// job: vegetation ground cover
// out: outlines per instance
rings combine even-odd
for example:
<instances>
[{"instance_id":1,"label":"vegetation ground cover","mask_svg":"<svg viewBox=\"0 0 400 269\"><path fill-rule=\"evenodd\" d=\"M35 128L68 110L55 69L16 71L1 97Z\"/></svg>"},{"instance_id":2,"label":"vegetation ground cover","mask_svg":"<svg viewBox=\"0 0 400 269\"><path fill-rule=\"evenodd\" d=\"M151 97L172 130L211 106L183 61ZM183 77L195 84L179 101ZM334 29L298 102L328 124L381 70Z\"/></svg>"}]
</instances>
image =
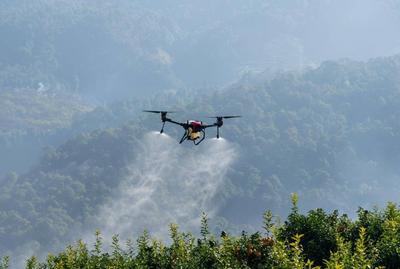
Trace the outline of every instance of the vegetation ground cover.
<instances>
[{"instance_id":1,"label":"vegetation ground cover","mask_svg":"<svg viewBox=\"0 0 400 269\"><path fill-rule=\"evenodd\" d=\"M388 203L386 208L369 211L362 208L358 209L358 216L354 221L345 215L339 215L338 211L328 213L321 209L310 210L306 215L299 212L298 204L298 195L294 193L292 197L292 208L287 220L282 223L268 211L263 215L264 223L263 230L249 235L245 230L239 236L231 235L223 231L218 236L210 232L208 216L204 213L201 219L200 235L196 237L190 233L180 231L177 224L170 224L170 243L166 244L152 236L146 231L136 240L136 245L133 240L127 239L124 248L118 235L114 235L108 251L104 251L103 240L100 231L96 231L95 236L96 240L92 248L81 240L57 254L49 254L45 261L40 261L34 256L27 260L26 267L30 269L37 268L236 268L276 268L283 269L318 268L337 269L396 268L400 267L400 208L393 203ZM10 257L3 257L0 268L9 268Z\"/></svg>"}]
</instances>

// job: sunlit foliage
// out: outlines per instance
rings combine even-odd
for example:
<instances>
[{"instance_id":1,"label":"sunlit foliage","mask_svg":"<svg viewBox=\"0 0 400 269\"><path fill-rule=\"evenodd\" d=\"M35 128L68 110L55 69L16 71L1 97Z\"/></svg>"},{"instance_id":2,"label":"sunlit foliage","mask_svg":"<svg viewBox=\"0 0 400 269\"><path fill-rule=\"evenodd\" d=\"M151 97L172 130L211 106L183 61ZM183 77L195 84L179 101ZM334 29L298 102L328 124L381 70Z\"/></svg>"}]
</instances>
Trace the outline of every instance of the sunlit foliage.
<instances>
[{"instance_id":1,"label":"sunlit foliage","mask_svg":"<svg viewBox=\"0 0 400 269\"><path fill-rule=\"evenodd\" d=\"M152 236L146 231L138 238L135 245L130 239L123 245L118 235L113 235L110 246L104 246L100 231L95 231L95 244L91 247L81 240L74 245L67 246L65 250L55 255L50 253L46 260L41 262L34 255L26 261L26 268L32 269L75 268L186 268L226 268L239 269L260 268L283 269L318 269L322 268L335 269L399 268L400 248L399 232L400 222L400 208L390 202L384 210L368 213L370 218L376 218L380 220L380 226L375 226L377 230L369 229L369 223L365 221L365 210L360 209L358 219L353 221L345 215L339 216L337 210L330 214L325 212L321 209L313 210L305 214L299 213L297 206L297 195L292 195L293 206L292 211L284 225L273 222L274 217L268 211L264 216L264 231L249 234L243 231L241 235L231 235L223 231L217 236L210 231L207 214L203 214L201 220L200 237L196 237L190 233L180 231L177 224L171 224L169 228L170 234L170 243L166 244ZM10 257L5 257L1 260L0 269L9 268Z\"/></svg>"}]
</instances>

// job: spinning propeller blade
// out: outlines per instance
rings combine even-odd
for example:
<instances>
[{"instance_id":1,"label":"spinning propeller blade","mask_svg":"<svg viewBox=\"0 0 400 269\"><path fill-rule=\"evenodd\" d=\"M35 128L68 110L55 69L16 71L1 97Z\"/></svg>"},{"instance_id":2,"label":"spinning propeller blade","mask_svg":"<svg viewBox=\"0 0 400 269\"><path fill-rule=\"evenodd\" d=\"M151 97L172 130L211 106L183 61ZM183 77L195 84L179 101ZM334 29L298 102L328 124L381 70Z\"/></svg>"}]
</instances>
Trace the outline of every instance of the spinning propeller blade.
<instances>
[{"instance_id":1,"label":"spinning propeller blade","mask_svg":"<svg viewBox=\"0 0 400 269\"><path fill-rule=\"evenodd\" d=\"M170 113L176 113L176 111L164 111L150 110L143 110L143 112L154 113L158 113L156 114L161 113L161 114L165 113L163 114Z\"/></svg>"},{"instance_id":2,"label":"spinning propeller blade","mask_svg":"<svg viewBox=\"0 0 400 269\"><path fill-rule=\"evenodd\" d=\"M210 118L224 119L237 118L242 117L238 115L235 116L219 116L207 117Z\"/></svg>"}]
</instances>

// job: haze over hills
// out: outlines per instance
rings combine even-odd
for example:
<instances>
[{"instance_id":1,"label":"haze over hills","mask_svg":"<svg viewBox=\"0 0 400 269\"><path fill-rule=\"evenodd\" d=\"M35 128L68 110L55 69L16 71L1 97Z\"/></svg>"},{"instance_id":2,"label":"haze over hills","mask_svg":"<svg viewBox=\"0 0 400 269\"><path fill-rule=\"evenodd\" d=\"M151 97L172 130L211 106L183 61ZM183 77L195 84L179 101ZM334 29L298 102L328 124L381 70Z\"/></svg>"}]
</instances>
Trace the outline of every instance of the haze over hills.
<instances>
[{"instance_id":1,"label":"haze over hills","mask_svg":"<svg viewBox=\"0 0 400 269\"><path fill-rule=\"evenodd\" d=\"M82 93L89 101L106 102L157 93L167 89L189 88L194 89L219 87L230 83L249 71L265 71L272 72L282 69L293 69L318 64L322 61L348 57L359 60L399 53L400 47L398 5L396 1L357 0L353 1L305 1L204 1L198 3L175 0L166 3L120 0L115 2L101 1L90 3L81 0L63 1L40 0L33 2L25 0L16 2L7 0L0 3L0 36L2 36L0 60L1 67L0 84L2 88L11 89L25 87L37 88L39 82L51 89L61 84L70 91Z\"/></svg>"},{"instance_id":2,"label":"haze over hills","mask_svg":"<svg viewBox=\"0 0 400 269\"><path fill-rule=\"evenodd\" d=\"M175 216L160 214L160 222L171 219L180 220L189 227L199 219L195 216L201 208L209 212L216 230L236 231L244 228L252 230L260 226L262 211L269 209L284 217L290 206L288 198L293 191L300 195L302 210L318 207L352 213L360 206L370 207L398 200L400 136L400 34L400 3L392 0L230 1L206 0L198 3L185 1L151 2L122 0L106 1L61 0L15 1L5 0L0 2L0 206L0 253L20 254L29 249L36 253L63 248L65 244L94 231L98 226L109 233L117 230L125 235L145 228L146 222L133 222L128 215L141 216L140 207L124 205L133 200L149 209L149 219L157 219L155 212L173 211ZM158 116L141 114L142 109L171 109L181 111L173 115L177 120L200 119L221 114L241 114L244 118L226 121L221 133L225 144L216 144L211 139L199 147L176 143L182 130L173 126L166 126L165 146L148 133L160 128ZM151 222L154 233L163 234L166 223ZM117 221L105 218L111 208ZM148 175L142 166L153 168ZM216 135L210 129L207 139ZM166 154L154 154L154 149ZM162 199L154 198L158 191ZM197 184L189 184L194 177Z\"/></svg>"},{"instance_id":3,"label":"haze over hills","mask_svg":"<svg viewBox=\"0 0 400 269\"><path fill-rule=\"evenodd\" d=\"M60 99L72 93L71 99L79 99L79 105L95 109L90 115L91 119L69 127L73 109L60 118L50 134L40 130L42 122L29 132L25 131L7 142L0 142L1 151L6 153L1 156L0 174L12 170L23 173L36 162L43 146L58 146L73 135L83 131L117 125L127 120L133 111L125 105L121 109L129 109L124 117L111 115L107 105L118 101L136 99L128 102L144 102L143 97L150 98L169 91L171 103L156 97L166 107L225 86L241 78L241 83L261 72L260 81L283 69L299 69L309 66L316 66L323 61L346 57L354 59L364 60L378 56L391 55L400 52L400 38L397 33L400 26L399 6L398 1L359 0L355 1L230 1L207 1L200 3L177 1L166 3L120 0L116 2L100 1L91 4L81 0L65 1L38 0L34 2L23 0L19 2L4 0L0 5L0 91L7 91L7 96L2 95L2 101L12 104L19 99L45 100L49 103L60 101L36 97L32 94L59 92ZM15 124L20 116L14 117L2 111L9 119L1 118L2 132L10 133L9 123ZM54 117L50 104L40 102L43 118ZM25 106L26 113L39 107L33 104Z\"/></svg>"},{"instance_id":4,"label":"haze over hills","mask_svg":"<svg viewBox=\"0 0 400 269\"><path fill-rule=\"evenodd\" d=\"M4 90L0 92L0 152L0 175L8 171L23 171L29 169L37 159L43 147L49 146L63 141L70 136L70 131L67 131L78 115L82 115L94 109L82 101L78 96L70 94L61 90L55 91L40 88L38 89L8 90Z\"/></svg>"},{"instance_id":5,"label":"haze over hills","mask_svg":"<svg viewBox=\"0 0 400 269\"><path fill-rule=\"evenodd\" d=\"M327 209L338 208L345 212L354 212L358 206L370 207L383 204L388 200L396 201L399 193L398 185L399 135L400 75L400 56L395 56L362 62L352 61L326 62L317 68L305 71L281 73L267 80L260 78L243 80L230 88L201 96L175 108L199 115L206 113L210 115L234 111L245 116L242 120L226 122L221 134L237 149L237 158L227 171L223 184L218 188L216 210L213 216L217 229L232 229L236 225L260 225L260 216L266 208L284 216L289 206L287 197L294 191L298 192L304 209L322 207ZM126 179L134 158L145 158L143 136L148 130L160 128L157 117L145 117L116 127L81 133L58 148L47 150L40 162L28 172L20 175L10 174L2 179L3 187L0 195L2 222L1 242L14 242L2 245L2 251L13 249L34 242L46 249L77 237L74 231L89 229L100 208L115 200L115 192ZM121 106L109 107L109 114L116 118L130 118L126 115L137 115L134 102L122 110ZM92 119L90 110L75 120L97 122L98 126L111 118ZM168 125L166 130L173 138L180 135L180 129ZM162 94L148 103L154 107L164 105ZM184 147L191 156L196 149L189 145L178 145L176 140L176 147ZM174 201L172 192L163 202L173 206ZM132 184L141 178L130 177ZM165 100L171 99L171 94L166 94ZM131 225L138 224L132 219ZM177 119L185 116L177 114Z\"/></svg>"}]
</instances>

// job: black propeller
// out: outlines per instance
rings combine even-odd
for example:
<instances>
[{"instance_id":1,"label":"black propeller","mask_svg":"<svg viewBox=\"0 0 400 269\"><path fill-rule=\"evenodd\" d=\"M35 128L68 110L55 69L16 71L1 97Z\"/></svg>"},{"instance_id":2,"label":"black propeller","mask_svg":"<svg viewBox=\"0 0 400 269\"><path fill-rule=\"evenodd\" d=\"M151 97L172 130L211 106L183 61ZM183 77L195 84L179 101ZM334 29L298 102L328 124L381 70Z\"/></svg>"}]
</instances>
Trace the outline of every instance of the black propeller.
<instances>
[{"instance_id":1,"label":"black propeller","mask_svg":"<svg viewBox=\"0 0 400 269\"><path fill-rule=\"evenodd\" d=\"M242 117L237 115L235 116L219 116L207 117L209 118L224 119L237 118Z\"/></svg>"},{"instance_id":2,"label":"black propeller","mask_svg":"<svg viewBox=\"0 0 400 269\"><path fill-rule=\"evenodd\" d=\"M156 114L160 113L163 114L172 113L176 113L176 111L164 111L150 110L143 110L143 112L154 113L158 113Z\"/></svg>"}]
</instances>

